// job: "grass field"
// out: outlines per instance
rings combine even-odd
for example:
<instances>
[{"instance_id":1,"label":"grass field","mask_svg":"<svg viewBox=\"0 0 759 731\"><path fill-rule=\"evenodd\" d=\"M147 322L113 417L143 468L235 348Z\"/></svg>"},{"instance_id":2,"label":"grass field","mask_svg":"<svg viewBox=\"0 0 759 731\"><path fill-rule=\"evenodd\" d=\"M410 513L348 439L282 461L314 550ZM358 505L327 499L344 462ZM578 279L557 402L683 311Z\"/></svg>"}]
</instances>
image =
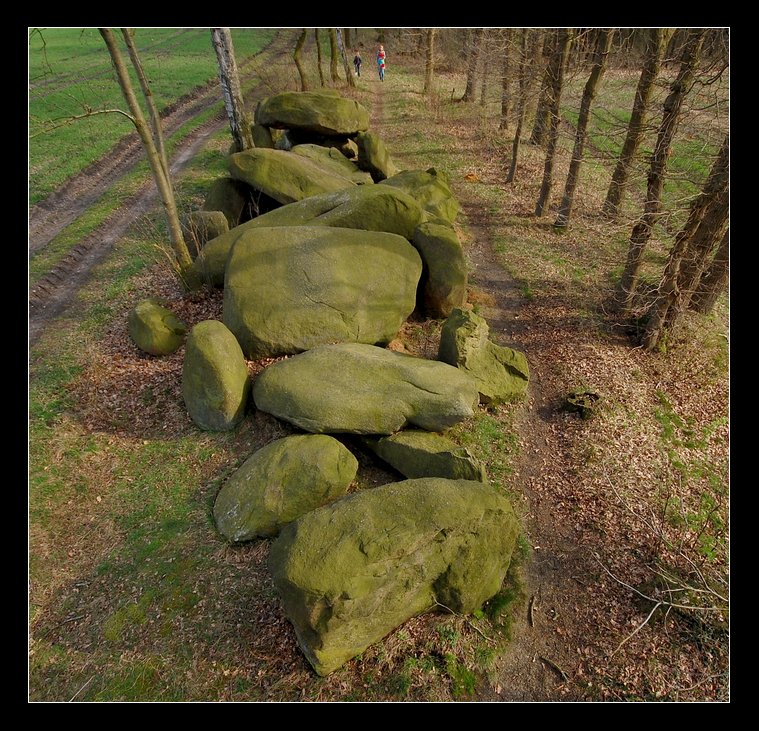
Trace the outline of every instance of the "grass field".
<instances>
[{"instance_id":1,"label":"grass field","mask_svg":"<svg viewBox=\"0 0 759 731\"><path fill-rule=\"evenodd\" d=\"M140 354L125 337L127 311L142 296L162 296L189 324L221 314L219 292L186 296L171 276L160 247L165 238L161 215L153 214L134 227L98 269L67 315L47 330L31 352L29 522L30 697L34 700L493 700L509 680L500 674L513 638L514 611L527 611L521 568L542 546L527 533L520 541L515 567L500 593L481 613L469 618L441 614L413 619L326 679L315 677L297 650L293 633L283 616L266 565L268 541L229 547L214 530L210 509L223 479L253 451L290 429L262 413L251 414L235 433L199 433L185 412L180 391L182 351L161 360ZM567 457L569 473L559 480L549 461L531 488L539 500L529 503L520 471L528 452L546 448L525 432L526 410L520 403L481 413L450 433L486 463L490 474L526 517L536 504L547 506L557 525L594 550L638 587L644 577L640 556L648 556L654 543L635 515L662 518L658 560L671 567L680 555L667 547L680 539L707 576L724 577L727 570L727 301L721 301L714 316L691 320L669 356L643 354L623 340L603 310L603 300L618 276L629 236L630 220L609 228L596 215L612 170L607 155L617 143L616 120L631 99L629 84L612 75L592 131L599 154L585 164L572 227L564 233L531 216L542 169L542 151L524 144L516 185L503 184L504 161L510 152L510 135L497 131L496 93L484 108L452 102L444 95L422 98L418 68L392 63L384 91L382 119L377 88L365 79L354 95L369 107L392 153L406 166L445 169L465 207L457 227L469 251L478 236L489 235L501 265L512 275L521 294L522 341L540 369L539 387L557 394L578 386L598 389L607 404L599 419L584 424L551 414L545 417ZM616 585L594 574L570 640L578 654L568 691L590 699L645 700L713 700L725 695L725 639L722 630L669 616L640 632L610 661L613 649L646 615ZM225 171L226 132L214 136L176 182L182 208L198 208L208 185ZM692 154L714 143L711 133L689 140L697 125L685 123L672 167L695 165L692 186L708 172L708 157ZM431 321L404 327L401 338L421 355L434 356L440 323ZM59 61L75 55L78 78L97 70L98 37L59 48ZM136 183L130 175L59 242L62 250ZM644 274L652 282L660 275L672 233L660 227L647 255ZM396 477L350 443L359 456L361 478L353 489L368 489ZM194 36L168 31L149 38L170 47ZM566 170L572 137L563 135L557 178ZM488 295L474 287L470 300L487 312ZM441 90L460 84L461 75L440 74ZM567 96L565 115L571 122L574 93ZM569 617L573 596L558 609Z\"/></svg>"},{"instance_id":2,"label":"grass field","mask_svg":"<svg viewBox=\"0 0 759 731\"><path fill-rule=\"evenodd\" d=\"M56 129L54 134L45 132L51 120L61 120L93 110L124 107L124 102L112 73L110 57L96 28L72 29L50 28L31 33L29 44L30 100L29 108L30 122L30 203L37 203L77 172L102 156L124 135L134 131L131 123L122 116L110 114L90 117ZM193 89L215 78L218 68L208 29L136 29L136 42L159 112ZM263 48L272 39L274 31L270 29L237 29L232 32L235 49L240 63Z\"/></svg>"}]
</instances>

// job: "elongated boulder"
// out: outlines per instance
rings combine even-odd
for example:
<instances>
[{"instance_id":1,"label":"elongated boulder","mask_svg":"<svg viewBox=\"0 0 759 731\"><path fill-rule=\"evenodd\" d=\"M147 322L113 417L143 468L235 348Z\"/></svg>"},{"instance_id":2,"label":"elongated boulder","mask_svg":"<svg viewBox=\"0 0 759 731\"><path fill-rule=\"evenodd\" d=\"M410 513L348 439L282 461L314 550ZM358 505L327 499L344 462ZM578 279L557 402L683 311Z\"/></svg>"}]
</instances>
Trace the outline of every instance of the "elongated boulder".
<instances>
[{"instance_id":1,"label":"elongated boulder","mask_svg":"<svg viewBox=\"0 0 759 731\"><path fill-rule=\"evenodd\" d=\"M466 300L467 268L462 247L454 230L447 226L431 223L422 223L414 232L411 243L420 253L424 269L422 277L423 295L423 308L428 316L434 318L448 317L454 309L462 307Z\"/></svg>"},{"instance_id":2,"label":"elongated boulder","mask_svg":"<svg viewBox=\"0 0 759 731\"><path fill-rule=\"evenodd\" d=\"M379 182L396 174L398 169L393 162L382 139L374 133L365 132L356 136L356 142L358 150L358 167L370 173L375 182Z\"/></svg>"},{"instance_id":3,"label":"elongated boulder","mask_svg":"<svg viewBox=\"0 0 759 731\"><path fill-rule=\"evenodd\" d=\"M204 430L215 431L231 430L242 420L250 388L250 383L246 364L240 346L232 333L220 321L208 320L199 323L193 327L186 346L182 380L182 393L188 412L197 426Z\"/></svg>"},{"instance_id":4,"label":"elongated boulder","mask_svg":"<svg viewBox=\"0 0 759 731\"><path fill-rule=\"evenodd\" d=\"M497 403L521 397L526 393L529 377L529 371L526 356L521 352L494 344L488 338L489 328L485 319L470 311L455 309L443 325L438 355L440 361L457 366L471 375L476 380L481 403Z\"/></svg>"},{"instance_id":5,"label":"elongated boulder","mask_svg":"<svg viewBox=\"0 0 759 731\"><path fill-rule=\"evenodd\" d=\"M383 185L397 187L411 195L419 202L421 206L433 216L441 218L452 223L455 219L459 210L459 205L451 190L448 178L442 171L437 171L434 167L426 170L406 170L381 181Z\"/></svg>"},{"instance_id":6,"label":"elongated boulder","mask_svg":"<svg viewBox=\"0 0 759 731\"><path fill-rule=\"evenodd\" d=\"M334 94L315 92L284 92L264 99L257 107L255 115L255 122L264 126L283 129L302 130L333 136L351 135L369 128L369 114L367 109L354 100L344 98Z\"/></svg>"},{"instance_id":7,"label":"elongated boulder","mask_svg":"<svg viewBox=\"0 0 759 731\"><path fill-rule=\"evenodd\" d=\"M363 184L333 193L310 197L298 202L283 206L260 216L207 243L195 263L195 267L202 279L216 286L223 286L227 258L232 246L245 231L254 228L288 226L327 226L335 228L347 228L392 233L411 239L424 214L418 203L410 196L397 189Z\"/></svg>"},{"instance_id":8,"label":"elongated boulder","mask_svg":"<svg viewBox=\"0 0 759 731\"><path fill-rule=\"evenodd\" d=\"M227 219L229 228L237 226L241 221L250 193L249 187L240 181L225 177L216 180L210 185L203 207L203 211L221 211Z\"/></svg>"},{"instance_id":9,"label":"elongated boulder","mask_svg":"<svg viewBox=\"0 0 759 731\"><path fill-rule=\"evenodd\" d=\"M257 377L253 391L256 407L312 433L392 434L409 424L431 431L441 431L472 415L478 398L476 383L465 372L442 363L412 357L369 345L355 344L339 344L322 346L270 366Z\"/></svg>"},{"instance_id":10,"label":"elongated boulder","mask_svg":"<svg viewBox=\"0 0 759 731\"><path fill-rule=\"evenodd\" d=\"M364 443L383 460L393 467L407 478L438 477L460 480L488 481L484 466L472 456L465 447L461 447L442 435L420 430L404 430L390 436L377 439L370 437L363 438Z\"/></svg>"},{"instance_id":11,"label":"elongated boulder","mask_svg":"<svg viewBox=\"0 0 759 731\"><path fill-rule=\"evenodd\" d=\"M155 299L150 298L140 301L131 311L128 318L128 334L137 347L149 354L157 356L167 355L176 351L182 344L187 330L186 325L169 310L164 307Z\"/></svg>"},{"instance_id":12,"label":"elongated boulder","mask_svg":"<svg viewBox=\"0 0 759 731\"><path fill-rule=\"evenodd\" d=\"M271 547L269 565L287 617L294 626L301 650L319 675L326 676L411 617L436 609L440 604L457 613L471 613L498 592L509 566L518 533L518 523L509 501L491 487L477 482L428 478L394 483L357 493L303 516L284 528Z\"/></svg>"},{"instance_id":13,"label":"elongated boulder","mask_svg":"<svg viewBox=\"0 0 759 731\"><path fill-rule=\"evenodd\" d=\"M326 169L343 176L347 177L358 185L373 184L372 176L367 172L361 171L355 163L351 161L335 147L326 147L315 144L300 144L293 147L291 153L302 156L312 160Z\"/></svg>"},{"instance_id":14,"label":"elongated boulder","mask_svg":"<svg viewBox=\"0 0 759 731\"><path fill-rule=\"evenodd\" d=\"M316 508L329 503L344 495L357 473L358 462L348 449L335 439L326 435L295 435L274 441L256 452L229 478L217 496L213 511L217 529L230 541L237 542L276 535L282 526Z\"/></svg>"},{"instance_id":15,"label":"elongated boulder","mask_svg":"<svg viewBox=\"0 0 759 731\"><path fill-rule=\"evenodd\" d=\"M269 196L281 204L291 203L305 198L354 186L354 182L347 177L335 173L314 161L300 155L296 155L280 150L261 148L253 148L229 156L229 169L232 176Z\"/></svg>"},{"instance_id":16,"label":"elongated boulder","mask_svg":"<svg viewBox=\"0 0 759 731\"><path fill-rule=\"evenodd\" d=\"M386 343L393 339L415 306L416 290L422 267L418 253L404 238L394 234L317 226L253 228L238 239L230 252L226 270L223 319L250 358L256 358L301 352L325 343L338 342Z\"/></svg>"}]
</instances>

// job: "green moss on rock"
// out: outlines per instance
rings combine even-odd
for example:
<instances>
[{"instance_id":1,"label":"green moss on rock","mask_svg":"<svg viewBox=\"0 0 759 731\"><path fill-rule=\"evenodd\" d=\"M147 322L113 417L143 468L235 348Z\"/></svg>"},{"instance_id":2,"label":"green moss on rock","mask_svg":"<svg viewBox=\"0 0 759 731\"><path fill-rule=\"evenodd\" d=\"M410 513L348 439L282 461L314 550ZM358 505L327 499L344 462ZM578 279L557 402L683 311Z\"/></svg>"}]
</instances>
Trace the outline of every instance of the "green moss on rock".
<instances>
[{"instance_id":1,"label":"green moss on rock","mask_svg":"<svg viewBox=\"0 0 759 731\"><path fill-rule=\"evenodd\" d=\"M128 318L128 334L137 347L149 354L156 356L168 355L176 351L182 344L187 330L186 325L169 310L162 306L158 300L150 298L140 301L131 311Z\"/></svg>"}]
</instances>

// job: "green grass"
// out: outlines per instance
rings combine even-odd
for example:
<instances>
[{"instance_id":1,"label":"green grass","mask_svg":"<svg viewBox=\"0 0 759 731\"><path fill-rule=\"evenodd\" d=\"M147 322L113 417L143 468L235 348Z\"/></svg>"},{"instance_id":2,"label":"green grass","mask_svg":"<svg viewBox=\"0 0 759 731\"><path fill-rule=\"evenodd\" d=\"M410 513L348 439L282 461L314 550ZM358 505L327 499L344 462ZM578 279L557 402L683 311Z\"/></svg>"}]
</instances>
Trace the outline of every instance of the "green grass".
<instances>
[{"instance_id":1,"label":"green grass","mask_svg":"<svg viewBox=\"0 0 759 731\"><path fill-rule=\"evenodd\" d=\"M112 114L93 116L39 135L51 121L82 114L86 109L123 108L125 104L110 70L110 57L96 29L59 29L29 34L29 71L32 84L29 109L30 125L30 203L39 202L73 175L103 155L124 135L134 130L131 124L124 116ZM152 46L140 56L151 84L156 105L160 111L195 87L212 80L218 72L208 29L189 29L179 34L177 29L136 29L137 49ZM233 33L236 54L240 62L260 51L273 38L273 29L237 29Z\"/></svg>"}]
</instances>

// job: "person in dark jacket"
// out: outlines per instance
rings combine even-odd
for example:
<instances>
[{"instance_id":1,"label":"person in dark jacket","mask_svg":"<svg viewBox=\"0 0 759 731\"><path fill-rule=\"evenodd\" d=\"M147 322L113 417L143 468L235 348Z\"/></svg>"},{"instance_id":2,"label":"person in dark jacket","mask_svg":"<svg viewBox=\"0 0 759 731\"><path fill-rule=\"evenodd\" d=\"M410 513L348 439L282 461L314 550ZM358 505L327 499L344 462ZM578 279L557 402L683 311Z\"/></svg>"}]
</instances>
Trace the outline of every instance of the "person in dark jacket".
<instances>
[{"instance_id":1,"label":"person in dark jacket","mask_svg":"<svg viewBox=\"0 0 759 731\"><path fill-rule=\"evenodd\" d=\"M362 61L359 50L357 49L353 60L355 71L356 76L360 77L360 70Z\"/></svg>"}]
</instances>

